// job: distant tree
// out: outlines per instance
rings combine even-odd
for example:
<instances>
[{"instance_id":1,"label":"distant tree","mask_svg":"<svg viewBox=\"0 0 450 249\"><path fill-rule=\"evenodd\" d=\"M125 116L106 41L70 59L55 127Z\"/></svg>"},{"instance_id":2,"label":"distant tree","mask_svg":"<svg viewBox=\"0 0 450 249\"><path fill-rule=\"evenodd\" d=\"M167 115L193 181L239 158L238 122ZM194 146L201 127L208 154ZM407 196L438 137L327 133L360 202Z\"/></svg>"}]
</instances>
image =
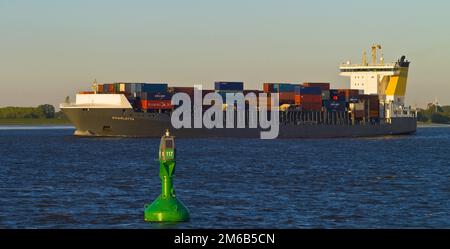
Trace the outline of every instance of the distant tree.
<instances>
[{"instance_id":1,"label":"distant tree","mask_svg":"<svg viewBox=\"0 0 450 249\"><path fill-rule=\"evenodd\" d=\"M429 119L425 113L424 114L424 110L421 110L417 113L417 117L418 121L423 122L428 122L429 120Z\"/></svg>"},{"instance_id":2,"label":"distant tree","mask_svg":"<svg viewBox=\"0 0 450 249\"><path fill-rule=\"evenodd\" d=\"M448 116L450 116L450 106L443 106L441 107L444 113Z\"/></svg>"},{"instance_id":3,"label":"distant tree","mask_svg":"<svg viewBox=\"0 0 450 249\"><path fill-rule=\"evenodd\" d=\"M54 118L55 116L55 110L54 106L47 104L43 104L45 105L39 105L37 108L38 113L42 115L43 117L48 118Z\"/></svg>"},{"instance_id":4,"label":"distant tree","mask_svg":"<svg viewBox=\"0 0 450 249\"><path fill-rule=\"evenodd\" d=\"M431 116L431 122L436 123L441 123L446 124L450 122L450 117L448 116L446 116L440 113L433 113Z\"/></svg>"},{"instance_id":5,"label":"distant tree","mask_svg":"<svg viewBox=\"0 0 450 249\"><path fill-rule=\"evenodd\" d=\"M60 119L67 119L66 115L61 111L59 111L55 113L55 118Z\"/></svg>"}]
</instances>

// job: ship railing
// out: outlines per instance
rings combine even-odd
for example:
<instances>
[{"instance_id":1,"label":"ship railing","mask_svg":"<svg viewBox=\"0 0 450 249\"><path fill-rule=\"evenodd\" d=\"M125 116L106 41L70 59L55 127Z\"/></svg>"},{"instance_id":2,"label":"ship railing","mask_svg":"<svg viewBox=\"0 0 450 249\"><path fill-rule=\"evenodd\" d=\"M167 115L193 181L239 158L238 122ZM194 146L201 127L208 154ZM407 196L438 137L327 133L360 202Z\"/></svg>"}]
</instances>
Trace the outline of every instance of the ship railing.
<instances>
[{"instance_id":1,"label":"ship railing","mask_svg":"<svg viewBox=\"0 0 450 249\"><path fill-rule=\"evenodd\" d=\"M342 63L341 62L340 67L344 68L347 67L362 67L360 68L367 67L374 67L387 68L394 67L398 64L394 63L376 63L374 64L370 63L366 65L362 64L354 64Z\"/></svg>"},{"instance_id":2,"label":"ship railing","mask_svg":"<svg viewBox=\"0 0 450 249\"><path fill-rule=\"evenodd\" d=\"M330 112L324 111L312 111L292 110L280 112L280 124L287 125L331 125L354 126L358 125L362 126L373 125L380 125L381 122L379 118L365 118L361 120L352 118L351 114L346 111L334 111Z\"/></svg>"}]
</instances>

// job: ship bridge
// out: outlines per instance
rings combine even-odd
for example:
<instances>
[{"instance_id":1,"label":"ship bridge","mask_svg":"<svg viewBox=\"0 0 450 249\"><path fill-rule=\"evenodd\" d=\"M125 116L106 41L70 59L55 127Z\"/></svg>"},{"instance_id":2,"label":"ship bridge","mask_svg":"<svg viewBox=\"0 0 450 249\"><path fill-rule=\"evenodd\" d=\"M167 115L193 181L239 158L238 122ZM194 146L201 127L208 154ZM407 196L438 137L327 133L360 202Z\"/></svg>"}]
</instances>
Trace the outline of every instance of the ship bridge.
<instances>
[{"instance_id":1,"label":"ship bridge","mask_svg":"<svg viewBox=\"0 0 450 249\"><path fill-rule=\"evenodd\" d=\"M350 77L350 88L360 90L364 92L364 94L374 94L379 95L380 101L380 111L383 113L386 109L386 116L399 116L410 115L409 111L404 105L408 73L409 66L410 62L403 55L397 62L389 63L385 63L382 55L378 61L377 56L377 50L381 49L381 45L372 45L372 58L371 63L367 63L366 53L364 50L361 64L353 64L349 61L340 65L340 76Z\"/></svg>"}]
</instances>

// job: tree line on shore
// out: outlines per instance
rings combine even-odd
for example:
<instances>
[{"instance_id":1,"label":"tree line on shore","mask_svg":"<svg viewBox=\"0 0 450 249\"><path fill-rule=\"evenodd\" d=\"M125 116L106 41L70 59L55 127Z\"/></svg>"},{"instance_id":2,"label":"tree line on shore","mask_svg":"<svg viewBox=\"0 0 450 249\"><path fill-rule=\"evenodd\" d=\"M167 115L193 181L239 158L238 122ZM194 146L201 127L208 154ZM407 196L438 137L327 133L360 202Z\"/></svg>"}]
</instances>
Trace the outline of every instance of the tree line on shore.
<instances>
[{"instance_id":1,"label":"tree line on shore","mask_svg":"<svg viewBox=\"0 0 450 249\"><path fill-rule=\"evenodd\" d=\"M433 105L428 105L428 109L419 109L417 113L417 115L418 121L422 122L437 123L446 124L450 124L450 106L440 106L432 104Z\"/></svg>"},{"instance_id":2,"label":"tree line on shore","mask_svg":"<svg viewBox=\"0 0 450 249\"><path fill-rule=\"evenodd\" d=\"M29 119L27 118L36 119L42 119L63 118L64 114L61 112L56 112L54 106L49 104L44 104L37 107L6 107L0 108L0 118L7 119L24 119L22 118Z\"/></svg>"}]
</instances>

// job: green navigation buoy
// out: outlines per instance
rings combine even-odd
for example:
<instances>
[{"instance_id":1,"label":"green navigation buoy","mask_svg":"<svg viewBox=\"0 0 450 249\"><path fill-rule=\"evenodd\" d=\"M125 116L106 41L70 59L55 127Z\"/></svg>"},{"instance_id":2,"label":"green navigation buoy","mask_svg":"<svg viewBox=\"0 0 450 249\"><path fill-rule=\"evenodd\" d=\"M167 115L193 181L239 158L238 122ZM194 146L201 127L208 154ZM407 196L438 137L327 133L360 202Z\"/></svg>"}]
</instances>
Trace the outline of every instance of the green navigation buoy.
<instances>
[{"instance_id":1,"label":"green navigation buoy","mask_svg":"<svg viewBox=\"0 0 450 249\"><path fill-rule=\"evenodd\" d=\"M176 198L172 179L175 169L176 160L175 153L176 155L175 144L175 137L170 135L169 131L167 129L166 132L161 138L159 153L159 160L160 168L159 175L161 180L162 188L161 193L156 200L149 204L145 205L144 217L145 221L154 222L180 222L189 220L189 213L187 208L183 204L183 203Z\"/></svg>"}]
</instances>

